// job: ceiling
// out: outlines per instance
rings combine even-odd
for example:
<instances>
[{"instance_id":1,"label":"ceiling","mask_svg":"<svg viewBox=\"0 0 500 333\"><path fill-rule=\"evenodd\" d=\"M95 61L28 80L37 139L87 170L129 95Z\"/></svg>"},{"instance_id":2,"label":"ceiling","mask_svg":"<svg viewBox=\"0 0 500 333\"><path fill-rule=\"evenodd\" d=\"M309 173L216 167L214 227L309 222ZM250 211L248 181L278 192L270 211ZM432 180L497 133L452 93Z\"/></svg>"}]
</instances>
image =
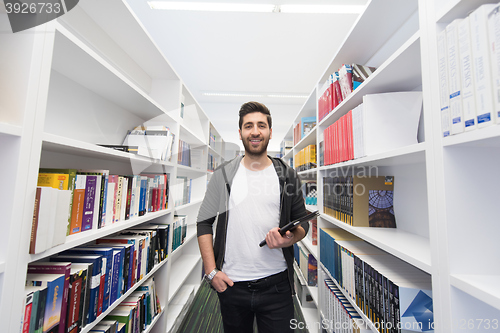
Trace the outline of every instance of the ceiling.
<instances>
[{"instance_id":1,"label":"ceiling","mask_svg":"<svg viewBox=\"0 0 500 333\"><path fill-rule=\"evenodd\" d=\"M265 97L269 94L297 94L309 96L356 20L358 14L300 14L179 11L151 10L146 0L126 0L153 39L200 105L225 141L241 145L238 136L238 112L240 105L250 100L262 101L270 108L273 119L273 138L268 146L268 151L278 151L280 144L306 99ZM258 3L287 4L337 4L364 5L368 0L225 0L196 0L200 2ZM239 97L204 96L204 92L236 92L257 96Z\"/></svg>"}]
</instances>

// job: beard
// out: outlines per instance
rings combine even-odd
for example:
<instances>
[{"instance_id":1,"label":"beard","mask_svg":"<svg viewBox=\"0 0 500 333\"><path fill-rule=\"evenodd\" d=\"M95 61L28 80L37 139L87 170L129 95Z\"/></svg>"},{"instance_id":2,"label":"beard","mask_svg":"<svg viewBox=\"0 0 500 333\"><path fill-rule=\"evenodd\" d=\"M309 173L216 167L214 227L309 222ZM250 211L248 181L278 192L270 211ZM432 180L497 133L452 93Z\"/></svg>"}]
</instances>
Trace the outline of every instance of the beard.
<instances>
[{"instance_id":1,"label":"beard","mask_svg":"<svg viewBox=\"0 0 500 333\"><path fill-rule=\"evenodd\" d=\"M267 149L269 142L270 138L265 136L259 145L259 146L255 147L254 148L250 142L251 138L252 137L248 137L241 141L242 142L245 149L245 153L248 155L256 157L265 154L267 154Z\"/></svg>"}]
</instances>

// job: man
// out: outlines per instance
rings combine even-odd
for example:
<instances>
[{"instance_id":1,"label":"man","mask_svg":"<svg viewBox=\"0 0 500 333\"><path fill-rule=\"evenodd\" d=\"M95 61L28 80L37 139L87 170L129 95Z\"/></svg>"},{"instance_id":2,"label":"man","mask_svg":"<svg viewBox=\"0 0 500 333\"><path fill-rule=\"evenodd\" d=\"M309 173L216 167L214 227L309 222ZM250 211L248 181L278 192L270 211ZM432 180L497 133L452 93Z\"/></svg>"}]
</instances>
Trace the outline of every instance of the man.
<instances>
[{"instance_id":1,"label":"man","mask_svg":"<svg viewBox=\"0 0 500 333\"><path fill-rule=\"evenodd\" d=\"M293 318L294 308L292 296L293 290L293 244L302 239L308 231L308 225L299 226L281 237L278 229L291 221L306 215L300 180L295 171L281 160L267 156L267 147L272 135L272 121L270 112L266 106L257 102L249 102L242 105L239 112L239 136L245 148L245 155L237 157L216 169L209 183L197 220L198 241L207 278L218 293L225 333L238 333L253 332L253 323L255 317L259 333L291 332L290 322ZM259 243L265 238L267 246L259 247ZM213 225L216 221L215 241L213 241Z\"/></svg>"}]
</instances>

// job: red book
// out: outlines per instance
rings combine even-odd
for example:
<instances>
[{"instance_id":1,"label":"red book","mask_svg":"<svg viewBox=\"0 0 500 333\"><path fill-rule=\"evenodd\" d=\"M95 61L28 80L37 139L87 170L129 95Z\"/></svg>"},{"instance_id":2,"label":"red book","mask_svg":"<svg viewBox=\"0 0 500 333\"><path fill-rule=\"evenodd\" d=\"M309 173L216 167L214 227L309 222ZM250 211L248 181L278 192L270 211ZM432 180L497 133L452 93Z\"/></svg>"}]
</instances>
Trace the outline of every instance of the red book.
<instances>
[{"instance_id":1,"label":"red book","mask_svg":"<svg viewBox=\"0 0 500 333\"><path fill-rule=\"evenodd\" d=\"M353 160L354 159L353 140L353 125L352 114L352 110L350 110L347 114L347 128L348 144L349 160Z\"/></svg>"},{"instance_id":2,"label":"red book","mask_svg":"<svg viewBox=\"0 0 500 333\"><path fill-rule=\"evenodd\" d=\"M64 287L62 291L61 315L58 330L59 333L65 333L66 321L67 315L69 287L71 267L71 262L36 262L28 264L28 274L64 274L65 277L64 282Z\"/></svg>"}]
</instances>

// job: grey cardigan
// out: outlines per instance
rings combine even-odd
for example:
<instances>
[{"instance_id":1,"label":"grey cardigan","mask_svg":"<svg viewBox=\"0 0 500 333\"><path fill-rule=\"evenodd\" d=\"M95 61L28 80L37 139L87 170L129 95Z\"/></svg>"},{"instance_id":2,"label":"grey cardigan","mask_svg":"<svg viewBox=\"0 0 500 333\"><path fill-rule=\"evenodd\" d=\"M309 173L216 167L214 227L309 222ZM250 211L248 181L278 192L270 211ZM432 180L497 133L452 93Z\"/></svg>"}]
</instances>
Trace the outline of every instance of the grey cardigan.
<instances>
[{"instance_id":1,"label":"grey cardigan","mask_svg":"<svg viewBox=\"0 0 500 333\"><path fill-rule=\"evenodd\" d=\"M221 270L224 262L226 234L227 229L228 215L229 192L234 177L242 159L241 155L228 162L224 163L215 170L209 182L206 193L198 214L197 223L197 235L213 234L213 223L217 222L215 230L214 252L217 269ZM280 187L280 217L279 226L282 227L291 221L302 217L307 214L302 193L300 179L295 170L278 158L269 157L272 161L278 176ZM293 246L282 248L287 265L289 281L292 288L292 293L294 293L293 282L293 263L294 257ZM307 234L309 227L305 222L302 226ZM222 172L224 171L227 177L227 183Z\"/></svg>"}]
</instances>

